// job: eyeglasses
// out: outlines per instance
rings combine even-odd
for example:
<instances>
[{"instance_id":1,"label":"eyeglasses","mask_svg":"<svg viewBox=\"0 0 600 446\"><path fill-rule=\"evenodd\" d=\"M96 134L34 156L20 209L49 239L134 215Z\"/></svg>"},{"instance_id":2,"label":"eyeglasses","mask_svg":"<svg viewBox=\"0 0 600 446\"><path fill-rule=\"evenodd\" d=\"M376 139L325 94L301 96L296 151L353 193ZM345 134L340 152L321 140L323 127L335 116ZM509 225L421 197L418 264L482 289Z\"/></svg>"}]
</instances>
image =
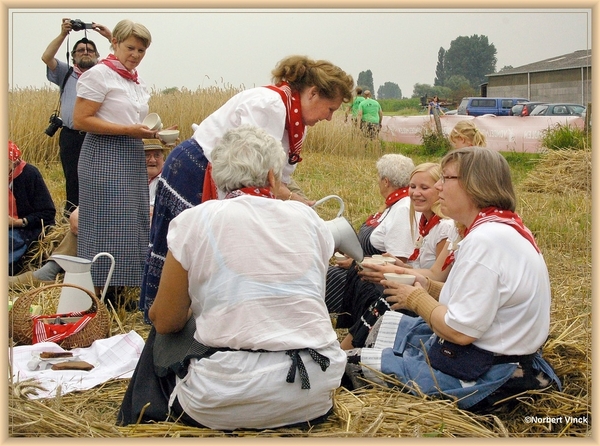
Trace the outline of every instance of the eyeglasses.
<instances>
[{"instance_id":1,"label":"eyeglasses","mask_svg":"<svg viewBox=\"0 0 600 446\"><path fill-rule=\"evenodd\" d=\"M442 175L440 179L442 184L443 184L448 180L456 179L460 179L462 177L456 176Z\"/></svg>"},{"instance_id":2,"label":"eyeglasses","mask_svg":"<svg viewBox=\"0 0 600 446\"><path fill-rule=\"evenodd\" d=\"M90 48L80 48L75 51L75 53L79 54L88 53L92 54L96 51Z\"/></svg>"},{"instance_id":3,"label":"eyeglasses","mask_svg":"<svg viewBox=\"0 0 600 446\"><path fill-rule=\"evenodd\" d=\"M148 160L152 158L159 159L163 157L163 153L161 152L156 153L148 152L144 154L147 161Z\"/></svg>"}]
</instances>

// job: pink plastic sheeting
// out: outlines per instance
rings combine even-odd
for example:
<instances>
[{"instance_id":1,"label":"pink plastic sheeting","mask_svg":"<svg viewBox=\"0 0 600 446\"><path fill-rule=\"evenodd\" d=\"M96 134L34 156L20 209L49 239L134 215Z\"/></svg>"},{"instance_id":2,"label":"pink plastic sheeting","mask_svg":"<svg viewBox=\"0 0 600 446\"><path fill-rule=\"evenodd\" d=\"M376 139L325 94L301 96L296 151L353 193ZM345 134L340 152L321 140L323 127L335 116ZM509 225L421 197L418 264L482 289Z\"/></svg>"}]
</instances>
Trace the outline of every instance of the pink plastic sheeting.
<instances>
[{"instance_id":1,"label":"pink plastic sheeting","mask_svg":"<svg viewBox=\"0 0 600 446\"><path fill-rule=\"evenodd\" d=\"M542 116L533 116L523 117L487 115L476 117L461 115L440 115L443 133L448 136L456 123L462 120L473 120L478 129L485 134L488 147L499 151L532 152L540 151L541 147L540 140L544 131L559 124L584 128L584 121L582 117ZM382 128L379 137L385 141L398 142L418 145L422 143L420 134L424 126L429 124L435 129L433 118L428 115L421 115L417 116L384 116Z\"/></svg>"}]
</instances>

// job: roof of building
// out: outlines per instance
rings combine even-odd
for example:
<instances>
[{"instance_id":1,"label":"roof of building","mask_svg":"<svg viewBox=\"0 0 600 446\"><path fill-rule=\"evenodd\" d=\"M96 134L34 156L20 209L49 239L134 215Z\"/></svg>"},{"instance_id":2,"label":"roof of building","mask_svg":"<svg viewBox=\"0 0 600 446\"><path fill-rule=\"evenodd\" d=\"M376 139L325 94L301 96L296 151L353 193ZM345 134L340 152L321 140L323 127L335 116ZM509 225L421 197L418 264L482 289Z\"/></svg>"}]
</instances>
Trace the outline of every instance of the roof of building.
<instances>
[{"instance_id":1,"label":"roof of building","mask_svg":"<svg viewBox=\"0 0 600 446\"><path fill-rule=\"evenodd\" d=\"M586 50L580 50L570 53L525 65L518 67L503 70L497 73L489 74L486 76L499 76L535 72L553 71L576 68L591 67L591 58L592 52L591 48Z\"/></svg>"}]
</instances>

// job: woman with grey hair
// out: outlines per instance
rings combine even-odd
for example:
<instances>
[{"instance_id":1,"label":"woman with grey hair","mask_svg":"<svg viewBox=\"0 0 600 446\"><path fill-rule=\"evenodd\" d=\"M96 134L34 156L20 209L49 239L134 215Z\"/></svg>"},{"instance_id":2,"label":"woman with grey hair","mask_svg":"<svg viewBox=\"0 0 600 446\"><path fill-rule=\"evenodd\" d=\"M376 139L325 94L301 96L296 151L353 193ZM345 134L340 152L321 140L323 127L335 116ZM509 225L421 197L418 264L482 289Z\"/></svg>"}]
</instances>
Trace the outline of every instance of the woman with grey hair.
<instances>
[{"instance_id":1,"label":"woman with grey hair","mask_svg":"<svg viewBox=\"0 0 600 446\"><path fill-rule=\"evenodd\" d=\"M412 159L400 154L385 154L376 163L379 191L385 202L381 209L367 218L358 231L358 236L365 256L371 256L375 254L387 254L395 257L405 263L413 252L417 236L411 229L411 218L415 227L418 223L421 213L416 213L411 217L409 191L409 184L414 165ZM355 262L349 258L329 267L327 274L326 303L331 313L339 314L337 321L337 328L349 328L356 322L356 318L364 313L370 305L381 295L382 287L360 279Z\"/></svg>"},{"instance_id":2,"label":"woman with grey hair","mask_svg":"<svg viewBox=\"0 0 600 446\"><path fill-rule=\"evenodd\" d=\"M167 239L169 247L156 299L148 310L153 326L120 410L119 424L134 424L143 412L142 421L164 421L169 411L186 424L225 430L244 428L265 429L323 420L332 409L332 393L340 384L347 357L340 347L324 301L324 276L334 248L334 240L324 221L309 207L299 201L275 199L286 157L281 144L265 131L256 127L243 126L227 131L212 153L213 181L226 197L222 200L210 200L180 213L170 224ZM176 333L186 332L193 348L178 355L173 353L184 344ZM175 336L174 344L163 344L165 336Z\"/></svg>"}]
</instances>

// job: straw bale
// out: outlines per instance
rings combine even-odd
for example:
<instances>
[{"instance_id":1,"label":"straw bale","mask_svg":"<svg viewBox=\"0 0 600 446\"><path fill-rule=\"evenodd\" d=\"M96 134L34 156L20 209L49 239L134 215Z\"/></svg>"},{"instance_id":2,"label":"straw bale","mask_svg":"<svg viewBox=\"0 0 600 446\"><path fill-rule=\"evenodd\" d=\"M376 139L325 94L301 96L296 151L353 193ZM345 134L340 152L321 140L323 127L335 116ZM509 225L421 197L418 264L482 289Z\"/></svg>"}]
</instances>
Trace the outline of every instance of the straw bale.
<instances>
[{"instance_id":1,"label":"straw bale","mask_svg":"<svg viewBox=\"0 0 600 446\"><path fill-rule=\"evenodd\" d=\"M591 178L591 165L592 161L591 150L550 150L545 152L540 161L523 182L522 185L524 189L531 192L552 193L560 193L570 189L591 193L592 176Z\"/></svg>"}]
</instances>

